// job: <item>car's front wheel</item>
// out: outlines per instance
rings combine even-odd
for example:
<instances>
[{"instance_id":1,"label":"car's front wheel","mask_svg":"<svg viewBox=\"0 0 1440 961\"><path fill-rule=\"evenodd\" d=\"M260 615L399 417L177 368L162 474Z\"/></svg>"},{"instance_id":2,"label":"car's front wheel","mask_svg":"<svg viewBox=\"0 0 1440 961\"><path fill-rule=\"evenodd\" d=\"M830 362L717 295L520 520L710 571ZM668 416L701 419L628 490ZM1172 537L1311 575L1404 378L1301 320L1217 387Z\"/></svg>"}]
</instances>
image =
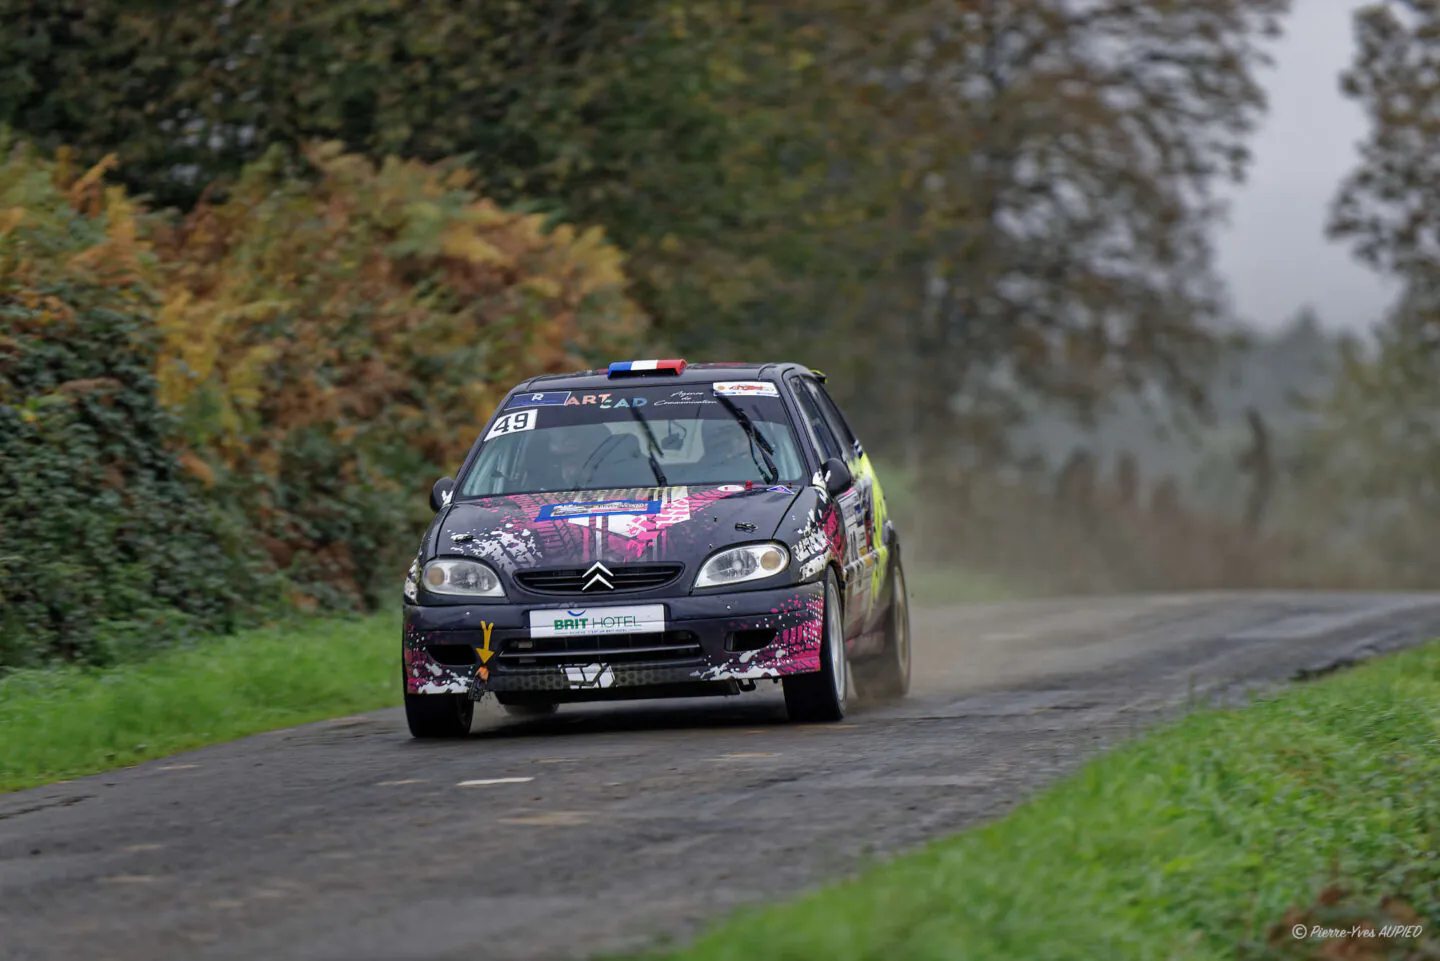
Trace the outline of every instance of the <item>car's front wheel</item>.
<instances>
[{"instance_id":1,"label":"car's front wheel","mask_svg":"<svg viewBox=\"0 0 1440 961\"><path fill-rule=\"evenodd\" d=\"M468 694L417 694L405 693L404 700L407 723L414 738L460 738L469 735L473 715L474 705Z\"/></svg>"},{"instance_id":2,"label":"car's front wheel","mask_svg":"<svg viewBox=\"0 0 1440 961\"><path fill-rule=\"evenodd\" d=\"M841 720L845 716L847 679L843 624L838 583L832 570L827 576L824 591L824 610L819 672L791 675L783 678L783 690L789 719L796 722L824 722Z\"/></svg>"},{"instance_id":3,"label":"car's front wheel","mask_svg":"<svg viewBox=\"0 0 1440 961\"><path fill-rule=\"evenodd\" d=\"M891 565L891 600L885 628L885 647L881 654L852 664L852 674L857 696L865 701L882 701L903 698L908 691L911 677L911 651L908 598L903 570L897 553Z\"/></svg>"}]
</instances>

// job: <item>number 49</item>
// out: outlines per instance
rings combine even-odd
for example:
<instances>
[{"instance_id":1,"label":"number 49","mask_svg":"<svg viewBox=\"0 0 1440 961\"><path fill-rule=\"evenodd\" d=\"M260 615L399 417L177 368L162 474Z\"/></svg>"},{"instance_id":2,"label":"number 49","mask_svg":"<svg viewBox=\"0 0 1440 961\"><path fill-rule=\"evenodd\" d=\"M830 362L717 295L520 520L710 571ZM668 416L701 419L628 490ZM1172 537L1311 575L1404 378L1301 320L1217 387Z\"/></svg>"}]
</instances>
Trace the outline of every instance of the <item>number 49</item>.
<instances>
[{"instance_id":1,"label":"number 49","mask_svg":"<svg viewBox=\"0 0 1440 961\"><path fill-rule=\"evenodd\" d=\"M506 434L534 429L536 420L536 411L532 409L521 411L503 416L494 423L484 439L489 439Z\"/></svg>"}]
</instances>

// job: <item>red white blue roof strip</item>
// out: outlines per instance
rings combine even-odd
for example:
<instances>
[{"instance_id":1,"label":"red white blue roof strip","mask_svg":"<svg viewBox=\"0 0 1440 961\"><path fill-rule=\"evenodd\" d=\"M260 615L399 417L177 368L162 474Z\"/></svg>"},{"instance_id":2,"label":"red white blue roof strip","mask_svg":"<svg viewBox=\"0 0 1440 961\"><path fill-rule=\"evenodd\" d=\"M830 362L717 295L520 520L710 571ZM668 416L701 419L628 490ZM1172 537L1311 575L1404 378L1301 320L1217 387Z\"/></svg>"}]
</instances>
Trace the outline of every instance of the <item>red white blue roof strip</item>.
<instances>
[{"instance_id":1,"label":"red white blue roof strip","mask_svg":"<svg viewBox=\"0 0 1440 961\"><path fill-rule=\"evenodd\" d=\"M672 372L676 374L683 372L686 366L686 361L682 359L649 359L645 360L622 361L610 363L608 371L610 376L627 373L662 372Z\"/></svg>"}]
</instances>

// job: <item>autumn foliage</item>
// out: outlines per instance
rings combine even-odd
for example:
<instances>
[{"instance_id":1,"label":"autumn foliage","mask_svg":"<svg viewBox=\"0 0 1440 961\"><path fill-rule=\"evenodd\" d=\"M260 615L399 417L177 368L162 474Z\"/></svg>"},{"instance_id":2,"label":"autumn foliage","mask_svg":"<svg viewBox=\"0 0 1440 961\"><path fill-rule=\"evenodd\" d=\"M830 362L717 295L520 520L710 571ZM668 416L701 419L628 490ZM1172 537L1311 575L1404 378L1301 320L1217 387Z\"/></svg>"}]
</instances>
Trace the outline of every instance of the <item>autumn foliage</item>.
<instances>
[{"instance_id":1,"label":"autumn foliage","mask_svg":"<svg viewBox=\"0 0 1440 961\"><path fill-rule=\"evenodd\" d=\"M161 344L154 321L158 299L142 278L147 269L134 209L119 190L104 187L101 167L79 176L65 163L51 164L0 141L0 334L0 667L54 658L102 662L135 647L228 627L244 590L256 595L259 584L234 525L188 483L171 443L177 423L159 403L154 371Z\"/></svg>"},{"instance_id":2,"label":"autumn foliage","mask_svg":"<svg viewBox=\"0 0 1440 961\"><path fill-rule=\"evenodd\" d=\"M288 178L278 153L248 170L223 204L202 203L178 224L153 236L164 302L159 318L165 345L158 368L162 401L182 414L192 467L200 477L239 499L274 562L307 583L325 584L371 601L385 594L390 567L376 565L425 508L416 492L457 465L493 406L516 381L533 374L583 368L595 357L614 354L639 328L638 315L626 299L619 255L595 229L581 234L564 225L548 233L539 215L508 212L471 191L465 169L391 160L377 166L327 145L307 152L314 178Z\"/></svg>"},{"instance_id":3,"label":"autumn foliage","mask_svg":"<svg viewBox=\"0 0 1440 961\"><path fill-rule=\"evenodd\" d=\"M309 149L300 171L274 153L249 168L221 202L203 202L178 221L145 212L103 181L103 168L82 174L21 151L6 161L4 202L0 204L0 310L5 311L5 361L0 361L0 419L24 423L71 393L99 399L116 390L130 408L139 394L153 408L157 426L121 431L139 454L163 461L169 484L242 532L230 553L246 557L259 574L282 575L292 602L371 607L392 592L401 552L425 518L423 492L434 478L455 468L498 398L516 381L532 374L580 368L627 348L643 323L627 296L620 255L598 232L548 226L540 216L505 210L475 192L463 167L391 160L378 165L323 144ZM95 333L73 329L76 306L94 301L97 316L131 318L122 349L85 343ZM61 384L21 377L43 354L64 349L97 354ZM8 572L24 570L66 539L55 532L4 561ZM31 430L30 450L62 448L74 438L68 421L56 421L47 434ZM46 506L14 498L22 479L6 477L0 501L32 513ZM109 366L138 356L144 363L129 382L115 378ZM8 574L0 598L14 613L16 576ZM78 292L55 301L54 284L67 283ZM156 542L153 561L160 565L173 544ZM163 541L163 511L146 520ZM103 590L92 580L80 592Z\"/></svg>"}]
</instances>

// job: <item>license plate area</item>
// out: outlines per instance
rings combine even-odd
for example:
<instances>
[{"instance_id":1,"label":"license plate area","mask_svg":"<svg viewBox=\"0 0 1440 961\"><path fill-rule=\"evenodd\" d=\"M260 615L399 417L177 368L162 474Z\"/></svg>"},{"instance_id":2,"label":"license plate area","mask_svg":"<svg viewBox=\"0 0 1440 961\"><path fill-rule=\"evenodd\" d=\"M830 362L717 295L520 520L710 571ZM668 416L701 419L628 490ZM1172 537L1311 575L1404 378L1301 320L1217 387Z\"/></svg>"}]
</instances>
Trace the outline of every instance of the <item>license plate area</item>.
<instances>
[{"instance_id":1,"label":"license plate area","mask_svg":"<svg viewBox=\"0 0 1440 961\"><path fill-rule=\"evenodd\" d=\"M666 631L666 607L662 604L585 608L567 608L532 610L528 615L531 638L600 637L611 635L662 634Z\"/></svg>"}]
</instances>

